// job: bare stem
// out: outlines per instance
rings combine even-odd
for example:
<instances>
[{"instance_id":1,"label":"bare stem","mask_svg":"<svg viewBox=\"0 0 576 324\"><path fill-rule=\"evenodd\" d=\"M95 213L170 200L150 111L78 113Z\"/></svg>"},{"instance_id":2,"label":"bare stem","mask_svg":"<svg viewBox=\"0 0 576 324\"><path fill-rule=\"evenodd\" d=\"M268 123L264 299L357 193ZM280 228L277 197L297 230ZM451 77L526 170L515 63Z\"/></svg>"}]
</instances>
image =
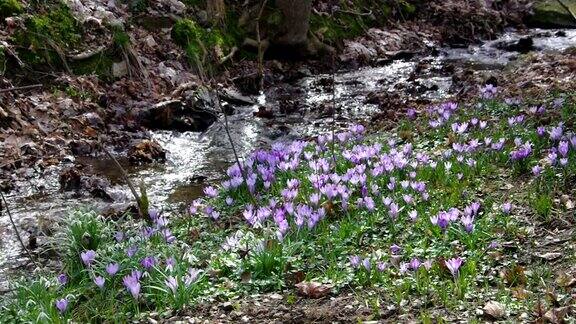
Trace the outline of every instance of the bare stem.
<instances>
[{"instance_id":1,"label":"bare stem","mask_svg":"<svg viewBox=\"0 0 576 324\"><path fill-rule=\"evenodd\" d=\"M137 203L137 206L141 217L148 218L148 215L146 214L146 210L144 210L143 202L136 189L136 188L130 179L126 171L120 164L116 158L107 150L101 142L98 142L102 150L107 156L109 158L113 161L115 165L120 171L123 178L126 182L129 188Z\"/></svg>"},{"instance_id":2,"label":"bare stem","mask_svg":"<svg viewBox=\"0 0 576 324\"><path fill-rule=\"evenodd\" d=\"M260 31L260 20L268 0L264 0L260 8L259 13L256 19L256 33L258 48L258 63L260 83L260 90L263 90L264 84L264 74L263 59L264 53L263 53L261 36Z\"/></svg>"},{"instance_id":3,"label":"bare stem","mask_svg":"<svg viewBox=\"0 0 576 324\"><path fill-rule=\"evenodd\" d=\"M33 256L29 249L26 247L21 237L18 229L14 221L9 208L6 200L5 197L1 191L0 192L0 196L2 199L5 209L17 238L22 248L27 254L32 262L38 267L40 266L39 264ZM0 213L1 215L2 208L2 204L0 204Z\"/></svg>"},{"instance_id":4,"label":"bare stem","mask_svg":"<svg viewBox=\"0 0 576 324\"><path fill-rule=\"evenodd\" d=\"M334 166L336 168L335 141L336 115L336 107L337 109L336 102L336 85L335 72L336 69L335 64L335 55L332 55L332 108L333 112L332 117L331 134L332 140L332 146L331 150Z\"/></svg>"},{"instance_id":5,"label":"bare stem","mask_svg":"<svg viewBox=\"0 0 576 324\"><path fill-rule=\"evenodd\" d=\"M12 91L25 90L39 88L43 86L42 84L36 84L34 85L30 85L18 87L14 87L5 89L0 89L0 93L10 92Z\"/></svg>"},{"instance_id":6,"label":"bare stem","mask_svg":"<svg viewBox=\"0 0 576 324\"><path fill-rule=\"evenodd\" d=\"M229 129L229 125L227 115L220 101L217 87L214 87L215 98L215 102L218 109L222 112L224 119L224 127L234 155L237 164L244 182L248 187L247 177L243 169L231 135ZM251 197L254 201L254 198L250 192Z\"/></svg>"}]
</instances>

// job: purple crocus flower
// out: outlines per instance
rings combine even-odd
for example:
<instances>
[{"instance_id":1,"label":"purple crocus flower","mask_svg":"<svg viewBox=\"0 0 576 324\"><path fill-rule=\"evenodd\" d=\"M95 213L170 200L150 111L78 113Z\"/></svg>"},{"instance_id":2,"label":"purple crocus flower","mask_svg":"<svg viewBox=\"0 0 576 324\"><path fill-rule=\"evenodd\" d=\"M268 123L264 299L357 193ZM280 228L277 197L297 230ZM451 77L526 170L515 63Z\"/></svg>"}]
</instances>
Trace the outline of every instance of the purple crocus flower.
<instances>
[{"instance_id":1,"label":"purple crocus flower","mask_svg":"<svg viewBox=\"0 0 576 324\"><path fill-rule=\"evenodd\" d=\"M177 290L178 286L178 282L176 278L172 276L170 276L166 279L165 283L168 288L175 294Z\"/></svg>"},{"instance_id":2,"label":"purple crocus flower","mask_svg":"<svg viewBox=\"0 0 576 324\"><path fill-rule=\"evenodd\" d=\"M150 209L149 212L149 218L153 221L155 222L158 218L159 216L159 211L156 209Z\"/></svg>"},{"instance_id":3,"label":"purple crocus flower","mask_svg":"<svg viewBox=\"0 0 576 324\"><path fill-rule=\"evenodd\" d=\"M129 257L133 257L136 253L138 251L138 247L136 246L130 246L127 250L127 256Z\"/></svg>"},{"instance_id":4,"label":"purple crocus flower","mask_svg":"<svg viewBox=\"0 0 576 324\"><path fill-rule=\"evenodd\" d=\"M396 219L398 215L399 211L399 206L395 203L391 203L389 207L389 214L392 219Z\"/></svg>"},{"instance_id":5,"label":"purple crocus flower","mask_svg":"<svg viewBox=\"0 0 576 324\"><path fill-rule=\"evenodd\" d=\"M466 232L470 233L473 231L474 227L474 216L468 215L464 215L466 216L462 216L461 219L460 219L465 228Z\"/></svg>"},{"instance_id":6,"label":"purple crocus flower","mask_svg":"<svg viewBox=\"0 0 576 324\"><path fill-rule=\"evenodd\" d=\"M121 231L119 231L114 234L114 237L117 242L121 242L124 238L124 233Z\"/></svg>"},{"instance_id":7,"label":"purple crocus flower","mask_svg":"<svg viewBox=\"0 0 576 324\"><path fill-rule=\"evenodd\" d=\"M111 263L106 266L106 272L111 276L115 275L118 272L119 268L119 264L117 263Z\"/></svg>"},{"instance_id":8,"label":"purple crocus flower","mask_svg":"<svg viewBox=\"0 0 576 324\"><path fill-rule=\"evenodd\" d=\"M412 108L409 108L406 113L407 118L411 120L416 119L416 110Z\"/></svg>"},{"instance_id":9,"label":"purple crocus flower","mask_svg":"<svg viewBox=\"0 0 576 324\"><path fill-rule=\"evenodd\" d=\"M362 263L363 267L368 271L370 271L371 268L371 264L370 259L366 258L362 261Z\"/></svg>"},{"instance_id":10,"label":"purple crocus flower","mask_svg":"<svg viewBox=\"0 0 576 324\"><path fill-rule=\"evenodd\" d=\"M417 258L413 258L410 263L409 265L412 270L416 270L421 266L421 262Z\"/></svg>"},{"instance_id":11,"label":"purple crocus flower","mask_svg":"<svg viewBox=\"0 0 576 324\"><path fill-rule=\"evenodd\" d=\"M385 271L388 265L384 262L378 262L377 265L377 269L380 273L381 272Z\"/></svg>"},{"instance_id":12,"label":"purple crocus flower","mask_svg":"<svg viewBox=\"0 0 576 324\"><path fill-rule=\"evenodd\" d=\"M56 300L55 305L58 310L60 313L64 313L66 310L68 306L68 302L67 299L63 298L63 299Z\"/></svg>"},{"instance_id":13,"label":"purple crocus flower","mask_svg":"<svg viewBox=\"0 0 576 324\"><path fill-rule=\"evenodd\" d=\"M409 268L409 263L404 262L400 264L399 269L400 274L403 274L407 272Z\"/></svg>"},{"instance_id":14,"label":"purple crocus flower","mask_svg":"<svg viewBox=\"0 0 576 324\"><path fill-rule=\"evenodd\" d=\"M409 218L413 221L416 221L418 214L419 213L415 210L413 210L409 212L408 213Z\"/></svg>"},{"instance_id":15,"label":"purple crocus flower","mask_svg":"<svg viewBox=\"0 0 576 324\"><path fill-rule=\"evenodd\" d=\"M537 176L540 175L543 169L542 168L540 165L535 165L532 169L532 171L533 175Z\"/></svg>"},{"instance_id":16,"label":"purple crocus flower","mask_svg":"<svg viewBox=\"0 0 576 324\"><path fill-rule=\"evenodd\" d=\"M165 263L166 265L166 269L171 272L174 270L174 266L176 265L176 260L172 257L170 257L166 259Z\"/></svg>"},{"instance_id":17,"label":"purple crocus flower","mask_svg":"<svg viewBox=\"0 0 576 324\"><path fill-rule=\"evenodd\" d=\"M80 254L81 259L86 266L90 266L94 261L96 257L96 252L92 250L86 250Z\"/></svg>"},{"instance_id":18,"label":"purple crocus flower","mask_svg":"<svg viewBox=\"0 0 576 324\"><path fill-rule=\"evenodd\" d=\"M446 266L450 271L455 278L458 274L460 266L461 268L462 262L463 260L459 257L455 258L453 258L445 261L445 264Z\"/></svg>"},{"instance_id":19,"label":"purple crocus flower","mask_svg":"<svg viewBox=\"0 0 576 324\"><path fill-rule=\"evenodd\" d=\"M184 283L187 287L198 279L198 277L201 272L201 270L195 268L191 268L187 271L189 272L184 276Z\"/></svg>"},{"instance_id":20,"label":"purple crocus flower","mask_svg":"<svg viewBox=\"0 0 576 324\"><path fill-rule=\"evenodd\" d=\"M103 278L104 277L98 276L94 278L94 283L101 289L103 288L105 283L105 279Z\"/></svg>"},{"instance_id":21,"label":"purple crocus flower","mask_svg":"<svg viewBox=\"0 0 576 324\"><path fill-rule=\"evenodd\" d=\"M553 127L550 131L550 138L553 140L558 140L562 137L563 133L563 125L561 122L557 127Z\"/></svg>"},{"instance_id":22,"label":"purple crocus flower","mask_svg":"<svg viewBox=\"0 0 576 324\"><path fill-rule=\"evenodd\" d=\"M227 197L225 201L228 206L229 206L233 205L234 201L235 200L231 197Z\"/></svg>"},{"instance_id":23,"label":"purple crocus flower","mask_svg":"<svg viewBox=\"0 0 576 324\"><path fill-rule=\"evenodd\" d=\"M62 285L65 285L68 281L68 276L66 274L62 273L57 276L57 278L58 282Z\"/></svg>"},{"instance_id":24,"label":"purple crocus flower","mask_svg":"<svg viewBox=\"0 0 576 324\"><path fill-rule=\"evenodd\" d=\"M350 263L353 268L358 268L359 265L361 260L359 256L355 255L349 257Z\"/></svg>"},{"instance_id":25,"label":"purple crocus flower","mask_svg":"<svg viewBox=\"0 0 576 324\"><path fill-rule=\"evenodd\" d=\"M132 271L131 275L126 275L123 279L123 283L124 285L133 297L133 298L137 299L139 295L141 286L139 281L140 279L141 273L137 271Z\"/></svg>"},{"instance_id":26,"label":"purple crocus flower","mask_svg":"<svg viewBox=\"0 0 576 324\"><path fill-rule=\"evenodd\" d=\"M214 198L218 196L218 190L215 188L211 186L208 186L203 189L204 194L207 194L205 195L211 198Z\"/></svg>"},{"instance_id":27,"label":"purple crocus flower","mask_svg":"<svg viewBox=\"0 0 576 324\"><path fill-rule=\"evenodd\" d=\"M480 93L482 98L485 99L491 99L495 97L498 91L498 88L491 84L486 84L485 86L480 88Z\"/></svg>"},{"instance_id":28,"label":"purple crocus flower","mask_svg":"<svg viewBox=\"0 0 576 324\"><path fill-rule=\"evenodd\" d=\"M512 209L512 204L509 202L505 202L502 206L502 212L505 214L510 214L510 213Z\"/></svg>"},{"instance_id":29,"label":"purple crocus flower","mask_svg":"<svg viewBox=\"0 0 576 324\"><path fill-rule=\"evenodd\" d=\"M393 244L390 248L391 253L394 254L394 255L399 253L401 249L399 245Z\"/></svg>"},{"instance_id":30,"label":"purple crocus flower","mask_svg":"<svg viewBox=\"0 0 576 324\"><path fill-rule=\"evenodd\" d=\"M424 266L426 270L430 270L432 266L432 260L429 259L427 260L424 262L423 261L423 266Z\"/></svg>"},{"instance_id":31,"label":"purple crocus flower","mask_svg":"<svg viewBox=\"0 0 576 324\"><path fill-rule=\"evenodd\" d=\"M567 141L561 141L558 146L558 152L564 157L566 157L568 153L569 149L569 145Z\"/></svg>"},{"instance_id":32,"label":"purple crocus flower","mask_svg":"<svg viewBox=\"0 0 576 324\"><path fill-rule=\"evenodd\" d=\"M152 256L147 256L141 260L141 264L144 268L148 270L149 269L155 265L155 258Z\"/></svg>"}]
</instances>

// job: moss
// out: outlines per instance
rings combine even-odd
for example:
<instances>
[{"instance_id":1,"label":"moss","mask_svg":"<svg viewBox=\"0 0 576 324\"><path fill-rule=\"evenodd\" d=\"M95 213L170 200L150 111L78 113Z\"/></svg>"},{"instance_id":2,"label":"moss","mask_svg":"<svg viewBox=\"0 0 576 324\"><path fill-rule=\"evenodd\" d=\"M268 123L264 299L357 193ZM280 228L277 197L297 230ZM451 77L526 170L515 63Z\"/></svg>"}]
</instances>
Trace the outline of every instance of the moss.
<instances>
[{"instance_id":1,"label":"moss","mask_svg":"<svg viewBox=\"0 0 576 324\"><path fill-rule=\"evenodd\" d=\"M129 0L129 8L132 13L138 13L143 12L149 7L149 3L148 0Z\"/></svg>"},{"instance_id":2,"label":"moss","mask_svg":"<svg viewBox=\"0 0 576 324\"><path fill-rule=\"evenodd\" d=\"M98 75L99 78L106 81L112 79L112 66L114 61L114 57L110 53L104 52L88 59L80 61L71 62L70 67L75 74L80 75L88 75L93 74Z\"/></svg>"},{"instance_id":3,"label":"moss","mask_svg":"<svg viewBox=\"0 0 576 324\"><path fill-rule=\"evenodd\" d=\"M15 34L15 43L20 46L19 55L25 62L31 65L38 65L55 63L61 60L57 52L55 47L65 50L78 45L81 39L81 27L72 15L68 7L63 4L59 4L54 8L49 9L43 14L32 16L26 19L25 24L26 28Z\"/></svg>"},{"instance_id":4,"label":"moss","mask_svg":"<svg viewBox=\"0 0 576 324\"><path fill-rule=\"evenodd\" d=\"M232 29L226 30L219 28L203 28L194 21L190 19L182 19L176 22L172 30L172 39L186 50L187 54L192 61L197 62L210 63L205 61L206 56L209 56L211 51L217 46L225 52L231 49L235 44L239 32Z\"/></svg>"},{"instance_id":5,"label":"moss","mask_svg":"<svg viewBox=\"0 0 576 324\"><path fill-rule=\"evenodd\" d=\"M5 48L2 46L0 46L0 75L4 75L5 71L6 71L7 61L5 52Z\"/></svg>"},{"instance_id":6,"label":"moss","mask_svg":"<svg viewBox=\"0 0 576 324\"><path fill-rule=\"evenodd\" d=\"M0 18L8 17L11 16L19 14L23 12L23 7L19 1L17 0L0 0Z\"/></svg>"},{"instance_id":7,"label":"moss","mask_svg":"<svg viewBox=\"0 0 576 324\"><path fill-rule=\"evenodd\" d=\"M534 14L529 20L529 23L538 27L550 27L554 28L558 27L563 28L571 28L576 27L576 20L557 0L541 0L536 3L533 10ZM565 0L564 4L568 6L573 12L576 12L576 0Z\"/></svg>"}]
</instances>

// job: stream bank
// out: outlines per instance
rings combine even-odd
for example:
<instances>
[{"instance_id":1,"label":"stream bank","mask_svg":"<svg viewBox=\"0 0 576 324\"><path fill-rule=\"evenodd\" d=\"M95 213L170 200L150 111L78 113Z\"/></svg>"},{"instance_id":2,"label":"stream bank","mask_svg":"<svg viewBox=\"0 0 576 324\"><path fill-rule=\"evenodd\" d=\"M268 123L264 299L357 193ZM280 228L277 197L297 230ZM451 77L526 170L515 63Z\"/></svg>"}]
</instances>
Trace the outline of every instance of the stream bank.
<instances>
[{"instance_id":1,"label":"stream bank","mask_svg":"<svg viewBox=\"0 0 576 324\"><path fill-rule=\"evenodd\" d=\"M496 80L512 96L520 94L519 89L526 90L531 85L510 83L511 71L521 66L525 71L533 67L554 68L559 80L569 82L574 73L568 66L575 53L568 48L576 46L576 30L531 30L527 32L509 31L497 39L464 48L437 48L432 55L419 55L380 63L373 66L350 70L342 70L332 74L314 74L301 67L301 78L267 88L264 94L237 100L228 99L230 129L235 147L242 156L255 149L268 146L273 141L310 137L332 128L334 116L338 128L357 122L370 123L383 127L410 106L417 107L464 96L468 93L477 91L478 84ZM58 263L51 260L49 238L68 211L81 206L90 206L110 215L130 209L131 197L117 169L111 167L111 162L97 155L80 157L70 155L62 161L46 167L42 171L29 169L29 177L14 176L11 182L12 189L7 195L12 213L27 243L52 267L58 267ZM128 157L119 158L135 182L144 181L150 200L168 214L182 211L190 201L199 195L206 183L217 180L234 158L221 118L201 132L182 132L167 130L152 130L142 133L141 138L149 138L158 143L165 153L166 162L131 166ZM3 235L0 254L0 281L5 292L10 277L21 273L28 260L21 252L7 218L3 216L1 220ZM540 79L533 77L532 88L546 91L547 87L561 85L548 83L545 76L540 74ZM533 40L528 48L520 46L526 38ZM98 126L99 120L91 120L88 115L86 119ZM62 185L62 180L72 184L68 187Z\"/></svg>"}]
</instances>

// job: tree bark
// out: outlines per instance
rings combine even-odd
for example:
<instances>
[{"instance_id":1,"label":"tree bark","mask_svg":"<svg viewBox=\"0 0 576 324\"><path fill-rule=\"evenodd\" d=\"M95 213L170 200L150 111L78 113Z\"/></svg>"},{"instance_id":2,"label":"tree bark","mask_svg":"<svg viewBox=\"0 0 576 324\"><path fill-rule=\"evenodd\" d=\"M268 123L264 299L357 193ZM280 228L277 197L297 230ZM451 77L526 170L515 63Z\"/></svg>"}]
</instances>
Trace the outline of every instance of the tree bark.
<instances>
[{"instance_id":1,"label":"tree bark","mask_svg":"<svg viewBox=\"0 0 576 324\"><path fill-rule=\"evenodd\" d=\"M224 0L208 0L207 3L207 11L210 21L214 24L218 24L224 22L225 18L226 7L225 6Z\"/></svg>"},{"instance_id":2,"label":"tree bark","mask_svg":"<svg viewBox=\"0 0 576 324\"><path fill-rule=\"evenodd\" d=\"M276 4L283 16L278 36L275 40L274 43L278 46L293 50L303 50L308 51L308 40L309 22L312 6L312 0L276 0Z\"/></svg>"}]
</instances>

